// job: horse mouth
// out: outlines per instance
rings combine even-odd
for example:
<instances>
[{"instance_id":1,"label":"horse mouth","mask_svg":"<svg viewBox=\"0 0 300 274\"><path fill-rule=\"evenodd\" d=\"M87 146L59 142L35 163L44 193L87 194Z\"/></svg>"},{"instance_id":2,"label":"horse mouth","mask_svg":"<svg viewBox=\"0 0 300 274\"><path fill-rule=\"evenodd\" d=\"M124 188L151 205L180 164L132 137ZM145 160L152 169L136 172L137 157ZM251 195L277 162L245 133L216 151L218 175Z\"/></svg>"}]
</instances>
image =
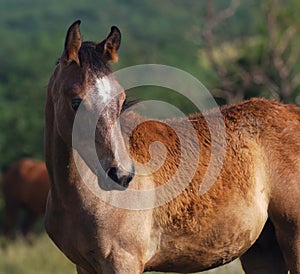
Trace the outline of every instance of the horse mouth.
<instances>
[{"instance_id":1,"label":"horse mouth","mask_svg":"<svg viewBox=\"0 0 300 274\"><path fill-rule=\"evenodd\" d=\"M102 190L107 191L117 190L118 191L123 191L127 189L128 187L128 185L126 186L120 184L114 181L108 179L104 180L103 179L98 177L98 184Z\"/></svg>"}]
</instances>

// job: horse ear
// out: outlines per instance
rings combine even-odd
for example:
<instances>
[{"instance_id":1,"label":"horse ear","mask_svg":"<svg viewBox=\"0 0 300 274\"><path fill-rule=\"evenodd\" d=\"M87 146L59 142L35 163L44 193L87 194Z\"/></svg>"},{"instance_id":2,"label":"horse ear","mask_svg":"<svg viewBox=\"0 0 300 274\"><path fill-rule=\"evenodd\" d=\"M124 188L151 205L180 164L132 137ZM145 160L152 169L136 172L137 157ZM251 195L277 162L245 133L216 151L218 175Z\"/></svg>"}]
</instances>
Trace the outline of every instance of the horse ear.
<instances>
[{"instance_id":1,"label":"horse ear","mask_svg":"<svg viewBox=\"0 0 300 274\"><path fill-rule=\"evenodd\" d=\"M71 61L75 61L78 65L79 64L79 60L78 53L81 46L82 41L79 26L81 22L80 20L77 20L70 26L67 32L64 48L64 58L69 64Z\"/></svg>"},{"instance_id":2,"label":"horse ear","mask_svg":"<svg viewBox=\"0 0 300 274\"><path fill-rule=\"evenodd\" d=\"M103 58L106 62L110 61L117 62L118 60L118 56L117 52L120 46L121 40L121 35L120 31L116 26L112 26L111 29L111 31L105 40L104 40L96 47L100 50L101 50Z\"/></svg>"}]
</instances>

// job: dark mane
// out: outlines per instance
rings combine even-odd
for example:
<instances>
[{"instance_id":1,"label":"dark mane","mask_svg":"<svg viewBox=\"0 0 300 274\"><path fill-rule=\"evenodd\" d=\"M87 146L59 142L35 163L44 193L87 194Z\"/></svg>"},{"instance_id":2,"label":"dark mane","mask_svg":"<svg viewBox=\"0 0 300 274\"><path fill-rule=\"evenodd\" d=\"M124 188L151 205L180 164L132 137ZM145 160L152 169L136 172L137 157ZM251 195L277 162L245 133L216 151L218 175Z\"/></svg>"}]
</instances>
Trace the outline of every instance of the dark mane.
<instances>
[{"instance_id":1,"label":"dark mane","mask_svg":"<svg viewBox=\"0 0 300 274\"><path fill-rule=\"evenodd\" d=\"M90 70L97 75L101 77L109 74L112 72L110 66L103 60L102 53L101 49L97 48L97 44L93 42L84 42L81 47L79 51L79 57L80 63L82 67L85 71Z\"/></svg>"}]
</instances>

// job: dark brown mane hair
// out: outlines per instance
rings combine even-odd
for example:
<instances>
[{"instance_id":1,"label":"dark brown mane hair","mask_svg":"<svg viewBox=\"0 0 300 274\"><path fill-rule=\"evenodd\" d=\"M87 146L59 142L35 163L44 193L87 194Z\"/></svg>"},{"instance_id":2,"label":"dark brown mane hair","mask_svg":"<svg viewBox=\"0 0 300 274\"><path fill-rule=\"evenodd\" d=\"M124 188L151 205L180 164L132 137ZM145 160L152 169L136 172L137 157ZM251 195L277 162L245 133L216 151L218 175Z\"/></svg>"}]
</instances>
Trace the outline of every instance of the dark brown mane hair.
<instances>
[{"instance_id":1,"label":"dark brown mane hair","mask_svg":"<svg viewBox=\"0 0 300 274\"><path fill-rule=\"evenodd\" d=\"M103 60L103 56L102 55L103 49L101 49L101 44L97 44L93 42L83 42L79 51L79 56L80 64L84 71L88 70L91 71L95 74L100 77L102 77L111 73L112 72L110 67L108 63Z\"/></svg>"}]
</instances>

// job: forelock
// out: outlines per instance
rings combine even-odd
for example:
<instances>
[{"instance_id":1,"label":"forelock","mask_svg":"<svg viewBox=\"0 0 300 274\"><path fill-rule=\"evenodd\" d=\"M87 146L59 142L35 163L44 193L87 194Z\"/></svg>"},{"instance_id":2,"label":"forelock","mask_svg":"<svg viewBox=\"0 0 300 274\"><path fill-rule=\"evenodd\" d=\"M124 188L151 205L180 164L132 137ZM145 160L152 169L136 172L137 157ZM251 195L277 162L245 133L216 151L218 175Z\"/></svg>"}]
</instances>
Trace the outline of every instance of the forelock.
<instances>
[{"instance_id":1,"label":"forelock","mask_svg":"<svg viewBox=\"0 0 300 274\"><path fill-rule=\"evenodd\" d=\"M80 63L84 71L90 71L98 77L102 77L111 73L111 69L109 65L103 60L102 53L97 50L96 49L96 44L92 42L84 42L81 47L79 53L79 57Z\"/></svg>"}]
</instances>

